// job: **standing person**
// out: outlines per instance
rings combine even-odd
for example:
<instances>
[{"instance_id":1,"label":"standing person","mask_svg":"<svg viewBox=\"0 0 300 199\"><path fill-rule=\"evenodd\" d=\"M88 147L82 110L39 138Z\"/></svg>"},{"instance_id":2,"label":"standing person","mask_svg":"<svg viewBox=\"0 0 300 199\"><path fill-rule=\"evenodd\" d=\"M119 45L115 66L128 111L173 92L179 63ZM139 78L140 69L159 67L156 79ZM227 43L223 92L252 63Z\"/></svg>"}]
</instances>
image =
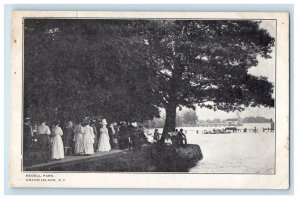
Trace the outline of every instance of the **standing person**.
<instances>
[{"instance_id":1,"label":"standing person","mask_svg":"<svg viewBox=\"0 0 300 199\"><path fill-rule=\"evenodd\" d=\"M129 148L132 147L132 142L135 132L136 134L137 129L138 128L131 123L129 123L129 125L127 127L127 132L129 139L128 137L129 143Z\"/></svg>"},{"instance_id":2,"label":"standing person","mask_svg":"<svg viewBox=\"0 0 300 199\"><path fill-rule=\"evenodd\" d=\"M24 120L23 131L23 150L24 156L27 155L29 155L29 152L33 144L33 133L32 128L30 122L30 118L26 117Z\"/></svg>"},{"instance_id":3,"label":"standing person","mask_svg":"<svg viewBox=\"0 0 300 199\"><path fill-rule=\"evenodd\" d=\"M143 126L139 126L136 132L134 133L133 138L133 149L137 151L140 151L141 150L142 146L146 141L147 139L144 133L144 131Z\"/></svg>"},{"instance_id":4,"label":"standing person","mask_svg":"<svg viewBox=\"0 0 300 199\"><path fill-rule=\"evenodd\" d=\"M53 139L52 152L52 159L56 160L63 159L64 157L64 149L63 142L61 136L63 135L63 131L62 130L60 126L59 128L59 121L55 121L54 124L54 128L53 126L52 132L54 137L51 139Z\"/></svg>"},{"instance_id":5,"label":"standing person","mask_svg":"<svg viewBox=\"0 0 300 199\"><path fill-rule=\"evenodd\" d=\"M270 124L270 131L273 132L274 132L275 126L275 124L272 118L271 117ZM269 129L269 128L268 127L268 129Z\"/></svg>"},{"instance_id":6,"label":"standing person","mask_svg":"<svg viewBox=\"0 0 300 199\"><path fill-rule=\"evenodd\" d=\"M40 125L38 126L37 131L37 149L41 152L41 156L40 158L44 161L48 161L51 155L51 145L50 136L51 132L49 128L46 124L46 120L45 119L41 119Z\"/></svg>"},{"instance_id":7,"label":"standing person","mask_svg":"<svg viewBox=\"0 0 300 199\"><path fill-rule=\"evenodd\" d=\"M91 120L90 126L92 127L94 136L94 145L93 143L94 151L96 151L97 150L98 142L99 137L97 128L95 124L96 122L96 120Z\"/></svg>"},{"instance_id":8,"label":"standing person","mask_svg":"<svg viewBox=\"0 0 300 199\"><path fill-rule=\"evenodd\" d=\"M106 119L103 119L101 123L102 127L101 127L99 132L100 134L98 145L98 150L96 150L100 152L109 151L111 149L110 142L109 143L109 138L108 129L106 127L107 124Z\"/></svg>"},{"instance_id":9,"label":"standing person","mask_svg":"<svg viewBox=\"0 0 300 199\"><path fill-rule=\"evenodd\" d=\"M129 151L134 148L133 144L134 145L135 138L135 134L137 130L137 127L133 126L131 122L127 127L128 141L128 145Z\"/></svg>"},{"instance_id":10,"label":"standing person","mask_svg":"<svg viewBox=\"0 0 300 199\"><path fill-rule=\"evenodd\" d=\"M83 136L84 154L85 155L89 155L94 154L94 145L93 147L95 136L93 130L93 129L90 125L90 120L87 118L85 118L85 119L82 126Z\"/></svg>"},{"instance_id":11,"label":"standing person","mask_svg":"<svg viewBox=\"0 0 300 199\"><path fill-rule=\"evenodd\" d=\"M33 151L33 134L32 129L30 123L30 118L26 117L25 116L23 127L23 150L24 164L28 164L31 163L31 157L30 159L31 154Z\"/></svg>"},{"instance_id":12,"label":"standing person","mask_svg":"<svg viewBox=\"0 0 300 199\"><path fill-rule=\"evenodd\" d=\"M128 147L128 138L129 138L127 129L126 124L125 122L121 122L120 125L122 126L120 126L118 134L119 138L118 142L119 144L119 148L122 150Z\"/></svg>"},{"instance_id":13,"label":"standing person","mask_svg":"<svg viewBox=\"0 0 300 199\"><path fill-rule=\"evenodd\" d=\"M186 135L183 133L183 129L179 129L181 130L179 131L177 137L178 135L178 140L180 145L183 145L183 141L184 141L186 145L187 143Z\"/></svg>"},{"instance_id":14,"label":"standing person","mask_svg":"<svg viewBox=\"0 0 300 199\"><path fill-rule=\"evenodd\" d=\"M118 130L116 126L116 123L112 123L111 126L113 133L113 140L114 148L118 148Z\"/></svg>"},{"instance_id":15,"label":"standing person","mask_svg":"<svg viewBox=\"0 0 300 199\"><path fill-rule=\"evenodd\" d=\"M83 155L84 151L83 133L82 127L82 123L79 123L74 129L74 137L73 141L75 142L74 149L74 154L77 155Z\"/></svg>"},{"instance_id":16,"label":"standing person","mask_svg":"<svg viewBox=\"0 0 300 199\"><path fill-rule=\"evenodd\" d=\"M73 147L74 149L73 143L74 131L73 127L73 123L72 121L68 121L66 127L64 131L63 142L65 150L66 150L65 152L66 156L69 150L69 153L73 153Z\"/></svg>"},{"instance_id":17,"label":"standing person","mask_svg":"<svg viewBox=\"0 0 300 199\"><path fill-rule=\"evenodd\" d=\"M115 130L113 126L113 124L108 124L107 127L110 140L109 140L111 147L111 148L115 148L114 138L115 136Z\"/></svg>"}]
</instances>

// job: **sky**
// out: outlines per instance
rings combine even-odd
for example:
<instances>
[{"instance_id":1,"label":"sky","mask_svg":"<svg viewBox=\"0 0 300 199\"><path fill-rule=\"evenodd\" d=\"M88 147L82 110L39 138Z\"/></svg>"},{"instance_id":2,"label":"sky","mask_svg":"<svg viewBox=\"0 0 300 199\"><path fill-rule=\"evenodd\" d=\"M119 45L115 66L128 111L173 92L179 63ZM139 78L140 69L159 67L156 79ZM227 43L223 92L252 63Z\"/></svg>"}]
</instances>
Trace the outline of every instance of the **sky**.
<instances>
[{"instance_id":1,"label":"sky","mask_svg":"<svg viewBox=\"0 0 300 199\"><path fill-rule=\"evenodd\" d=\"M273 83L275 83L275 52L275 47L273 47L272 50L273 50L271 54L272 59L265 59L259 56L258 59L259 62L257 66L250 69L249 72L250 73L254 75L260 76L260 75L268 77L268 80ZM269 32L272 37L276 38L276 21L274 20L263 20L260 25L260 27L265 29Z\"/></svg>"},{"instance_id":2,"label":"sky","mask_svg":"<svg viewBox=\"0 0 300 199\"><path fill-rule=\"evenodd\" d=\"M267 77L269 81L275 84L275 47L273 47L273 50L271 54L272 58L270 59L266 59L259 57L258 58L259 63L256 67L252 67L249 71L249 73L258 76L263 76ZM235 118L237 113L233 112L227 113L223 111L214 111L209 109L203 108L199 108L199 106L196 110L197 115L199 120L213 119L216 118L224 119L231 118ZM254 117L258 116L275 119L275 110L274 108L256 107L254 108L247 108L243 111L239 113L242 118L245 117L254 116ZM272 37L276 38L276 22L275 20L262 20L260 27L265 29L269 32Z\"/></svg>"}]
</instances>

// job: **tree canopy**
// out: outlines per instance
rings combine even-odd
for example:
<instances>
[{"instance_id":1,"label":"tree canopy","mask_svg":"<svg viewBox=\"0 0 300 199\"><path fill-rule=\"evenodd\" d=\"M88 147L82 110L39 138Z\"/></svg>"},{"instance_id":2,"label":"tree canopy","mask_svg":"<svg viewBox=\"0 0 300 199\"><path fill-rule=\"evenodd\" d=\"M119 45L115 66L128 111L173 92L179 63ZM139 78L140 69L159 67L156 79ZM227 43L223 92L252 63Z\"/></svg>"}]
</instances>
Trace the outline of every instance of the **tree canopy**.
<instances>
[{"instance_id":1,"label":"tree canopy","mask_svg":"<svg viewBox=\"0 0 300 199\"><path fill-rule=\"evenodd\" d=\"M143 57L147 54L139 52L139 46L143 45L131 35L126 34L127 25L116 21L76 20L33 20L27 19L25 22L25 99L25 113L37 117L46 117L49 119L54 119L58 117L68 119L80 119L84 116L101 116L106 118L111 121L141 121L145 119L151 119L155 116L159 117L159 111L152 103L154 95L152 91L153 83L150 75L155 70L143 62Z\"/></svg>"},{"instance_id":2,"label":"tree canopy","mask_svg":"<svg viewBox=\"0 0 300 199\"><path fill-rule=\"evenodd\" d=\"M157 77L160 81L160 87L158 92L162 94L161 101L161 106L164 106L172 101L179 105L194 108L196 104L205 107L228 111L242 110L243 107L263 105L264 106L273 106L274 102L271 96L273 91L273 85L269 83L265 77L257 77L249 74L248 69L257 65L258 63L257 57L270 58L271 48L274 44L274 40L265 29L259 29L259 21L181 21L153 21L153 26L150 32L146 29L148 43L152 49L151 54L151 61L159 68Z\"/></svg>"},{"instance_id":3,"label":"tree canopy","mask_svg":"<svg viewBox=\"0 0 300 199\"><path fill-rule=\"evenodd\" d=\"M184 20L168 20L164 21L153 21L142 31L149 45L149 59L153 65L157 68L157 81L159 81L159 86L156 92L159 94L160 106L166 108L166 120L164 128L164 132L173 131L175 127L176 107L184 106L195 109L195 105L212 109L217 110L231 111L242 110L246 107L265 106L274 106L274 99L272 98L273 86L265 77L258 77L248 73L249 68L257 66L258 62L258 56L265 58L270 58L270 54L274 45L274 40L265 29L260 28L259 21L248 21L200 20L202 21L192 20L188 21Z\"/></svg>"},{"instance_id":4,"label":"tree canopy","mask_svg":"<svg viewBox=\"0 0 300 199\"><path fill-rule=\"evenodd\" d=\"M115 121L121 120L136 121L158 117L158 107L166 108L166 119L164 132L171 131L175 128L176 108L182 106L195 109L196 105L216 110L232 111L242 110L246 107L253 106L274 106L273 91L273 85L264 77L255 76L248 73L249 67L255 67L258 63L258 56L268 59L274 45L274 40L267 31L259 26L260 22L251 20L114 20L76 19L72 20L44 19L25 19L25 107L28 112L50 112L67 117L84 114L93 115L100 115Z\"/></svg>"}]
</instances>

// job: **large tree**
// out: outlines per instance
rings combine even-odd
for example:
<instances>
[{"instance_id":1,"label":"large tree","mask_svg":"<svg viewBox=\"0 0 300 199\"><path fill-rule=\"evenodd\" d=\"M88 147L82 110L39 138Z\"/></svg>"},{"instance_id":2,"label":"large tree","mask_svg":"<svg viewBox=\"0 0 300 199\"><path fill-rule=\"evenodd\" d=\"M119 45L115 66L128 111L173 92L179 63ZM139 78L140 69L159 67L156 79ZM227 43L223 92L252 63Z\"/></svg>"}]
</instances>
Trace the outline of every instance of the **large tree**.
<instances>
[{"instance_id":1,"label":"large tree","mask_svg":"<svg viewBox=\"0 0 300 199\"><path fill-rule=\"evenodd\" d=\"M156 69L156 78L160 85L156 90L160 106L166 109L166 120L164 126L163 134L174 130L176 118L176 108L184 106L193 109L197 106L218 110L230 111L243 110L247 107L264 106L274 107L274 99L272 98L273 88L273 84L267 81L266 77L250 75L249 68L257 66L259 56L266 59L270 58L270 54L274 45L274 40L265 29L260 28L260 22L251 20L235 20L231 21L217 20L163 20L159 21L151 21L142 29L138 29L144 37L148 48L149 61Z\"/></svg>"},{"instance_id":2,"label":"large tree","mask_svg":"<svg viewBox=\"0 0 300 199\"><path fill-rule=\"evenodd\" d=\"M127 33L130 21L106 20L79 20L25 19L25 28L24 65L25 71L24 75L25 81L24 91L25 114L31 115L35 120L45 116L48 120L61 119L80 119L85 116L99 116L104 117L111 121L142 121L146 119L151 119L159 114L157 107L152 104L154 93L152 92L153 82L149 74L154 73L154 69L144 63L144 57L148 55L138 49L145 44L141 40Z\"/></svg>"},{"instance_id":3,"label":"large tree","mask_svg":"<svg viewBox=\"0 0 300 199\"><path fill-rule=\"evenodd\" d=\"M181 107L194 108L198 106L217 110L232 111L241 110L250 106L273 106L275 101L272 97L273 85L264 77L260 77L249 74L249 68L257 66L259 56L263 58L270 58L270 54L274 45L274 40L265 29L260 28L260 22L252 20L109 20L34 20L26 19L25 24L25 107L27 111L38 112L48 109L53 110L55 115L71 115L90 114L99 115L116 120L126 120L130 121L150 119L157 115L159 106L166 110L166 119L163 133L174 131L176 119L176 108Z\"/></svg>"}]
</instances>

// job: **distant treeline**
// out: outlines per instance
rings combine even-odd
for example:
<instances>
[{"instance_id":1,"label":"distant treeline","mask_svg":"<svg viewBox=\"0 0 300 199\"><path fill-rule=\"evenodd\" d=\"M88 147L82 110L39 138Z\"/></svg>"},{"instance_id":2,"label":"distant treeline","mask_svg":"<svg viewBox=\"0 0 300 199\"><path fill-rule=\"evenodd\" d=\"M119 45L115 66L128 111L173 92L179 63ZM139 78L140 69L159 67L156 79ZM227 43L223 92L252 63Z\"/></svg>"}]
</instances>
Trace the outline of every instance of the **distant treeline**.
<instances>
[{"instance_id":1,"label":"distant treeline","mask_svg":"<svg viewBox=\"0 0 300 199\"><path fill-rule=\"evenodd\" d=\"M205 123L209 123L213 124L218 123L227 123L226 119L219 119L219 118L203 120L199 120L197 116L195 111L190 110L177 113L176 122L176 127L185 126L189 126L191 127L200 125ZM242 123L266 123L270 122L270 118L260 117L261 116L253 117L254 116L250 117L241 118ZM165 119L164 115L160 118L154 118L154 119L150 121L149 120L147 125L151 128L163 128Z\"/></svg>"},{"instance_id":2,"label":"distant treeline","mask_svg":"<svg viewBox=\"0 0 300 199\"><path fill-rule=\"evenodd\" d=\"M183 111L177 111L176 118L176 127L185 126L189 126L194 127L192 126L197 126L199 122L198 117L195 111L191 110L185 110ZM154 119L150 121L149 120L147 125L151 128L163 128L164 126L165 119L165 115L164 115L160 117L162 118L154 118Z\"/></svg>"},{"instance_id":3,"label":"distant treeline","mask_svg":"<svg viewBox=\"0 0 300 199\"><path fill-rule=\"evenodd\" d=\"M270 118L267 118L258 116L256 117L246 117L242 119L242 122L245 123L266 123L270 122Z\"/></svg>"}]
</instances>

